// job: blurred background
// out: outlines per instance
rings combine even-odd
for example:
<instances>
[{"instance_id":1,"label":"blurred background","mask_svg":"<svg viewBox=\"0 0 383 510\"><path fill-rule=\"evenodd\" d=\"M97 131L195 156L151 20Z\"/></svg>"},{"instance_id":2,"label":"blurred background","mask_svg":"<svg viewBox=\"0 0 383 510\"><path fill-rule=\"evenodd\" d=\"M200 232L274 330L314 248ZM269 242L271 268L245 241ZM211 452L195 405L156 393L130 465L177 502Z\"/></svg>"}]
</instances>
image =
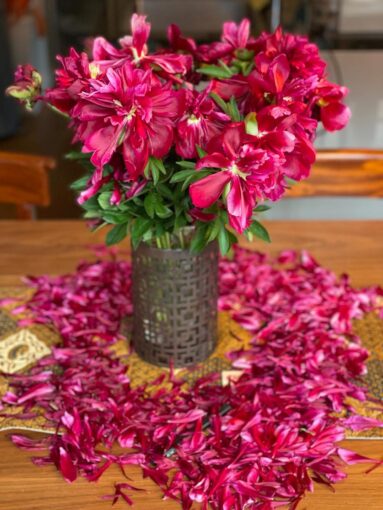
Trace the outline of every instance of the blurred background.
<instances>
[{"instance_id":1,"label":"blurred background","mask_svg":"<svg viewBox=\"0 0 383 510\"><path fill-rule=\"evenodd\" d=\"M70 133L64 120L47 109L41 108L30 114L23 113L14 100L4 97L3 91L12 81L15 65L29 62L40 70L46 87L52 83L56 53L66 53L70 45L81 49L91 37L101 34L114 41L130 31L130 17L133 12L146 13L152 25L151 39L154 47L165 43L166 26L170 23L177 23L184 33L202 42L219 38L223 21L232 20L239 21L244 17L251 18L253 36L281 24L284 30L307 35L318 44L327 63L330 79L346 86L351 90L347 101L354 115L346 129L338 133L319 132L316 143L317 148L366 148L383 149L383 0L136 0L0 0L0 151L13 151L52 156L58 161L58 168L50 173L52 204L37 210L38 218L79 218L81 214L68 185L81 175L81 168L74 163L64 160L63 155L70 150ZM272 218L383 218L383 201L378 199L332 198L310 198L297 200L286 199L275 205L267 215ZM6 206L0 208L0 218L6 218L9 213Z\"/></svg>"}]
</instances>

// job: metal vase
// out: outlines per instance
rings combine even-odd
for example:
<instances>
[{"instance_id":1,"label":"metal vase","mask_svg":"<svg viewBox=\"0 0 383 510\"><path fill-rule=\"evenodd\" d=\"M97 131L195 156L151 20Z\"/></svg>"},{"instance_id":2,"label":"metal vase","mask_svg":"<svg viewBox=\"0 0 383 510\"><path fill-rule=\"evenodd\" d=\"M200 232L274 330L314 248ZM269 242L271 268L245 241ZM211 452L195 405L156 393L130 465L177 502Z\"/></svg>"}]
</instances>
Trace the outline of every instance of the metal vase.
<instances>
[{"instance_id":1,"label":"metal vase","mask_svg":"<svg viewBox=\"0 0 383 510\"><path fill-rule=\"evenodd\" d=\"M141 242L138 248L132 250L133 325L133 344L136 351L145 361L161 366L169 366L171 361L176 368L195 364L207 358L215 348L217 337L218 260L218 247L216 243L210 243L202 253L192 254L189 250L175 249L161 249Z\"/></svg>"}]
</instances>

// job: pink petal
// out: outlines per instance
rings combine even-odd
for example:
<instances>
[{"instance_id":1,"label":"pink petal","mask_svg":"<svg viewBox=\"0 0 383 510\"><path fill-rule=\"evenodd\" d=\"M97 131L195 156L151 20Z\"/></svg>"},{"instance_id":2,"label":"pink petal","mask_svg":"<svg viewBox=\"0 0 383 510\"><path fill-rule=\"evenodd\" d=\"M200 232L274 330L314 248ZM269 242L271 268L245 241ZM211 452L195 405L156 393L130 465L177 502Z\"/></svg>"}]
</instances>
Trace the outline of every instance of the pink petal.
<instances>
[{"instance_id":1,"label":"pink petal","mask_svg":"<svg viewBox=\"0 0 383 510\"><path fill-rule=\"evenodd\" d=\"M194 409L182 416L177 417L169 419L168 421L169 423L180 424L189 423L197 420L201 418L206 415L206 412L200 409Z\"/></svg>"},{"instance_id":2,"label":"pink petal","mask_svg":"<svg viewBox=\"0 0 383 510\"><path fill-rule=\"evenodd\" d=\"M50 395L55 391L55 387L49 384L37 384L31 388L18 399L17 402L18 404L22 404L29 400L36 399L40 397L44 397L48 395Z\"/></svg>"},{"instance_id":3,"label":"pink petal","mask_svg":"<svg viewBox=\"0 0 383 510\"><path fill-rule=\"evenodd\" d=\"M290 71L290 67L289 62L285 54L281 54L273 60L270 66L271 71L273 76L275 87L277 93L281 92L289 76Z\"/></svg>"},{"instance_id":4,"label":"pink petal","mask_svg":"<svg viewBox=\"0 0 383 510\"><path fill-rule=\"evenodd\" d=\"M231 181L230 172L221 171L210 175L190 185L189 190L190 195L193 205L199 208L203 208L208 207L217 201L221 195L226 185Z\"/></svg>"},{"instance_id":5,"label":"pink petal","mask_svg":"<svg viewBox=\"0 0 383 510\"><path fill-rule=\"evenodd\" d=\"M59 467L62 474L66 481L70 483L74 481L77 477L77 470L73 463L72 459L68 453L64 448L60 447L59 450Z\"/></svg>"},{"instance_id":6,"label":"pink petal","mask_svg":"<svg viewBox=\"0 0 383 510\"><path fill-rule=\"evenodd\" d=\"M139 56L142 54L145 45L149 37L151 27L150 23L146 22L146 16L133 13L131 20L131 28L133 39L133 46L136 50Z\"/></svg>"},{"instance_id":7,"label":"pink petal","mask_svg":"<svg viewBox=\"0 0 383 510\"><path fill-rule=\"evenodd\" d=\"M383 427L383 421L376 419L363 416L359 415L353 415L343 421L343 424L348 428L354 431L361 431L370 429L374 427Z\"/></svg>"},{"instance_id":8,"label":"pink petal","mask_svg":"<svg viewBox=\"0 0 383 510\"><path fill-rule=\"evenodd\" d=\"M362 456L352 451L345 449L341 448L337 448L337 453L342 460L346 463L349 464L364 463L368 462L369 463L374 462L374 459L368 458L369 457Z\"/></svg>"},{"instance_id":9,"label":"pink petal","mask_svg":"<svg viewBox=\"0 0 383 510\"><path fill-rule=\"evenodd\" d=\"M347 125L351 117L351 112L349 107L339 102L330 102L328 105L321 108L321 120L325 129L328 131L334 131L342 129Z\"/></svg>"},{"instance_id":10,"label":"pink petal","mask_svg":"<svg viewBox=\"0 0 383 510\"><path fill-rule=\"evenodd\" d=\"M214 153L203 157L197 161L196 168L198 170L205 168L216 168L223 169L227 168L230 164L230 160L229 160L224 156L218 153Z\"/></svg>"}]
</instances>

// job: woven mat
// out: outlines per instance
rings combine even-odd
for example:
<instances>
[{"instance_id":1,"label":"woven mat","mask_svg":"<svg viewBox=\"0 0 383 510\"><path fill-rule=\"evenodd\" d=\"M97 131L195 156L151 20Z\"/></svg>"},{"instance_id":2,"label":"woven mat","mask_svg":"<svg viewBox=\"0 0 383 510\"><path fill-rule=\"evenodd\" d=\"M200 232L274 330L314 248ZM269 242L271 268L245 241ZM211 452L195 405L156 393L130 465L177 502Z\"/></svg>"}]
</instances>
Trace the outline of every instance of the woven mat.
<instances>
[{"instance_id":1,"label":"woven mat","mask_svg":"<svg viewBox=\"0 0 383 510\"><path fill-rule=\"evenodd\" d=\"M48 354L53 346L60 343L60 337L55 331L47 327L38 325L21 329L17 324L18 317L11 315L8 308L0 308L0 396L7 391L9 378L1 374L9 373L25 373L40 359ZM221 371L223 381L230 373L230 363L226 357L227 352L249 346L251 335L240 326L226 313L220 312L218 318L218 343L216 349L206 361L190 369L179 369L176 376L184 378L186 385L202 376ZM363 344L370 352L368 364L368 373L364 379L372 396L383 401L383 321L374 314L369 314L365 318L354 323L355 332L361 337ZM154 380L168 370L145 362L134 353L130 355L128 340L121 340L112 347L120 358L127 366L127 370L132 386L136 387ZM0 430L17 429L39 431L49 433L53 432L47 424L43 415L36 410L38 416L32 420L22 420L12 415L20 412L20 408L13 407L6 411L12 416L0 417ZM360 414L383 420L383 413L375 410L372 405L352 400L351 402ZM360 432L348 432L348 438L383 439L383 428ZM0 298L13 296L26 301L30 295L30 291L18 288L1 289ZM122 325L122 334L128 339L130 334L129 320Z\"/></svg>"}]
</instances>

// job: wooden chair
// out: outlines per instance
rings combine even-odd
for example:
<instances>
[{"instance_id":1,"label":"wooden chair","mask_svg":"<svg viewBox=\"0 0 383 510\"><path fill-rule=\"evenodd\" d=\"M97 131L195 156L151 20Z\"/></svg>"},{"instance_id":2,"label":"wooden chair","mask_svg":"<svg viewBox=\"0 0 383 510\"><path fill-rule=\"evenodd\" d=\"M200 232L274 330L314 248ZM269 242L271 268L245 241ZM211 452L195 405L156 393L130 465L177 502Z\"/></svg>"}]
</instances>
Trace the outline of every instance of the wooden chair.
<instances>
[{"instance_id":1,"label":"wooden chair","mask_svg":"<svg viewBox=\"0 0 383 510\"><path fill-rule=\"evenodd\" d=\"M16 217L19 219L34 219L34 206L46 206L50 204L50 196L49 187L48 170L55 168L56 164L55 160L49 157L17 153L5 152L0 152L0 203L7 204L12 204L16 206Z\"/></svg>"},{"instance_id":2,"label":"wooden chair","mask_svg":"<svg viewBox=\"0 0 383 510\"><path fill-rule=\"evenodd\" d=\"M317 154L317 159L312 169L311 175L306 181L300 182L292 186L286 194L286 197L293 198L315 196L341 196L345 197L350 196L359 196L381 198L383 197L383 150L351 149L341 149L339 150L319 150Z\"/></svg>"}]
</instances>

